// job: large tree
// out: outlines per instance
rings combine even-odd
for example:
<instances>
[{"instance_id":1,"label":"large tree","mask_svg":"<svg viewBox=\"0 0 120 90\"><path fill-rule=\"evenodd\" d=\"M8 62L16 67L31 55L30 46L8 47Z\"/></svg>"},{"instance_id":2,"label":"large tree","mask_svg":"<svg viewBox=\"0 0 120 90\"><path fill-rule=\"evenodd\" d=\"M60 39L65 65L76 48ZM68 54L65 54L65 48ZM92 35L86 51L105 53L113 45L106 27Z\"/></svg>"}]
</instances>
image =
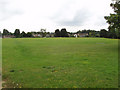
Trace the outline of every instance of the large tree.
<instances>
[{"instance_id":1,"label":"large tree","mask_svg":"<svg viewBox=\"0 0 120 90\"><path fill-rule=\"evenodd\" d=\"M21 37L20 36L20 30L18 29L16 29L14 33L14 36L17 38Z\"/></svg>"},{"instance_id":2,"label":"large tree","mask_svg":"<svg viewBox=\"0 0 120 90\"><path fill-rule=\"evenodd\" d=\"M21 33L21 37L27 37L27 35L24 31Z\"/></svg>"},{"instance_id":3,"label":"large tree","mask_svg":"<svg viewBox=\"0 0 120 90\"><path fill-rule=\"evenodd\" d=\"M7 29L3 29L3 35L9 35L10 34L8 30Z\"/></svg>"},{"instance_id":4,"label":"large tree","mask_svg":"<svg viewBox=\"0 0 120 90\"><path fill-rule=\"evenodd\" d=\"M105 16L105 18L107 21L107 22L109 25L108 30L109 28L109 37L112 38L120 38L120 1L115 1L115 2L110 4L110 5L114 10L114 14L110 14L110 16Z\"/></svg>"},{"instance_id":5,"label":"large tree","mask_svg":"<svg viewBox=\"0 0 120 90\"><path fill-rule=\"evenodd\" d=\"M55 37L60 37L61 35L61 33L58 28L57 30L56 28L55 33Z\"/></svg>"},{"instance_id":6,"label":"large tree","mask_svg":"<svg viewBox=\"0 0 120 90\"><path fill-rule=\"evenodd\" d=\"M66 28L62 28L64 29L61 29L61 37L68 37L68 32L67 34Z\"/></svg>"},{"instance_id":7,"label":"large tree","mask_svg":"<svg viewBox=\"0 0 120 90\"><path fill-rule=\"evenodd\" d=\"M26 36L29 37L33 37L31 32L27 32Z\"/></svg>"},{"instance_id":8,"label":"large tree","mask_svg":"<svg viewBox=\"0 0 120 90\"><path fill-rule=\"evenodd\" d=\"M108 36L108 31L104 29L101 29L100 32L100 37L102 37L107 38Z\"/></svg>"},{"instance_id":9,"label":"large tree","mask_svg":"<svg viewBox=\"0 0 120 90\"><path fill-rule=\"evenodd\" d=\"M46 35L46 29L41 29L40 32L42 35L42 37L45 37Z\"/></svg>"}]
</instances>

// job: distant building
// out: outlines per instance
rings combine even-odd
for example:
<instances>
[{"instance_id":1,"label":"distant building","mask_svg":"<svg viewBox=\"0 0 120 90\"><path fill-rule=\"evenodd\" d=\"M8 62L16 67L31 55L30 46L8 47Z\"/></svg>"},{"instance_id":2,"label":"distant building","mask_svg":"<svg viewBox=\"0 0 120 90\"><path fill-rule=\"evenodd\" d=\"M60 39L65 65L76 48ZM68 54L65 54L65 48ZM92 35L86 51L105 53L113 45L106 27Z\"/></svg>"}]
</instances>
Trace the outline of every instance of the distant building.
<instances>
[{"instance_id":1,"label":"distant building","mask_svg":"<svg viewBox=\"0 0 120 90\"><path fill-rule=\"evenodd\" d=\"M72 35L77 38L78 37L84 37L88 36L88 33L79 33Z\"/></svg>"},{"instance_id":2,"label":"distant building","mask_svg":"<svg viewBox=\"0 0 120 90\"><path fill-rule=\"evenodd\" d=\"M84 37L88 36L88 33L78 33L77 35L80 37Z\"/></svg>"},{"instance_id":3,"label":"distant building","mask_svg":"<svg viewBox=\"0 0 120 90\"><path fill-rule=\"evenodd\" d=\"M54 33L50 33L50 37L54 37Z\"/></svg>"},{"instance_id":4,"label":"distant building","mask_svg":"<svg viewBox=\"0 0 120 90\"><path fill-rule=\"evenodd\" d=\"M13 35L2 35L2 38L15 38L15 36Z\"/></svg>"},{"instance_id":5,"label":"distant building","mask_svg":"<svg viewBox=\"0 0 120 90\"><path fill-rule=\"evenodd\" d=\"M50 38L50 34L46 34L47 39L49 36Z\"/></svg>"},{"instance_id":6,"label":"distant building","mask_svg":"<svg viewBox=\"0 0 120 90\"><path fill-rule=\"evenodd\" d=\"M42 37L42 35L40 34L34 34L33 32L32 36L35 37Z\"/></svg>"},{"instance_id":7,"label":"distant building","mask_svg":"<svg viewBox=\"0 0 120 90\"><path fill-rule=\"evenodd\" d=\"M77 34L73 34L75 35L73 36L77 38L79 36Z\"/></svg>"}]
</instances>

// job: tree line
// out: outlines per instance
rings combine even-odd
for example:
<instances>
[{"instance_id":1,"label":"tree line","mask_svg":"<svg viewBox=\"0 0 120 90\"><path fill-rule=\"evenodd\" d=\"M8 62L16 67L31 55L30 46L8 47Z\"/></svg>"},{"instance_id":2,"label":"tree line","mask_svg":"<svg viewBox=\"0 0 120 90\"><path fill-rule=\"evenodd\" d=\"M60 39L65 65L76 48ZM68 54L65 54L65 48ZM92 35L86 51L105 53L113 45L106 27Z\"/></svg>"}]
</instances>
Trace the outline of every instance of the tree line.
<instances>
[{"instance_id":1,"label":"tree line","mask_svg":"<svg viewBox=\"0 0 120 90\"><path fill-rule=\"evenodd\" d=\"M2 37L3 36L8 36L13 35L17 38L28 37L32 37L32 33L30 32L25 33L23 30L21 34L20 31L20 29L15 29L14 33L9 32L7 29L3 29Z\"/></svg>"},{"instance_id":2,"label":"tree line","mask_svg":"<svg viewBox=\"0 0 120 90\"><path fill-rule=\"evenodd\" d=\"M76 37L73 35L78 34L76 35L81 34L87 34L83 37L101 37L110 38L109 33L110 32L104 29L99 30L101 31L92 30L88 29L90 30L83 29L85 30L79 30L76 32L67 32L66 28L62 28L61 30L57 29L56 28L55 32L51 33L53 34L53 37ZM50 38L51 36L50 37L51 32L46 32L46 29L42 29L38 32L29 32L25 33L23 30L20 34L20 29L15 29L14 33L9 32L7 29L3 29L2 37L3 36L14 36L16 38L33 37L35 36L33 35L41 35L41 37L46 37L48 34Z\"/></svg>"}]
</instances>

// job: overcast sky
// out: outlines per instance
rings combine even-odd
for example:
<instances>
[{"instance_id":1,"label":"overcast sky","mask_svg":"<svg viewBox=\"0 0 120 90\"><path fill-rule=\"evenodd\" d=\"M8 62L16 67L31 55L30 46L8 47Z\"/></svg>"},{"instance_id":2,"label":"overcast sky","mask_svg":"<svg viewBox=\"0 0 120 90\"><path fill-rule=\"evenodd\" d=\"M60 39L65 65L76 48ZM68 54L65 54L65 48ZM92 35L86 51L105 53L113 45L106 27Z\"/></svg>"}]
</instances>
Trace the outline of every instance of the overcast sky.
<instances>
[{"instance_id":1,"label":"overcast sky","mask_svg":"<svg viewBox=\"0 0 120 90\"><path fill-rule=\"evenodd\" d=\"M111 0L0 0L0 30L1 32L4 28L7 29L12 32L17 28L21 30L22 31L28 32L29 31L39 31L41 28L45 28L47 31L54 32L54 30L58 28L58 29L65 28L67 29L67 31L73 32L84 29L92 29L99 30L104 28L107 29L108 25L105 20L104 17L104 16L108 15L113 12L112 8L110 6Z\"/></svg>"}]
</instances>

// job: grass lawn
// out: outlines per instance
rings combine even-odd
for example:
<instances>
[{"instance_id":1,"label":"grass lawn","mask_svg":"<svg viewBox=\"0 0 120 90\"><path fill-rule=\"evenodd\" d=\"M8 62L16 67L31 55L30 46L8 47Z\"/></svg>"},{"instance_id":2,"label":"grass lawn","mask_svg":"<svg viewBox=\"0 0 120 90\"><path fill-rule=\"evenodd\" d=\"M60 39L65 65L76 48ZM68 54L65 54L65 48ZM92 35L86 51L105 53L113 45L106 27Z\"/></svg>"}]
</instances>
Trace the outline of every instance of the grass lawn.
<instances>
[{"instance_id":1,"label":"grass lawn","mask_svg":"<svg viewBox=\"0 0 120 90\"><path fill-rule=\"evenodd\" d=\"M23 38L19 39L13 38L11 39L3 39L2 45L3 71L3 79L6 83L7 87L38 88L117 88L118 86L118 40L116 39L93 38Z\"/></svg>"}]
</instances>

